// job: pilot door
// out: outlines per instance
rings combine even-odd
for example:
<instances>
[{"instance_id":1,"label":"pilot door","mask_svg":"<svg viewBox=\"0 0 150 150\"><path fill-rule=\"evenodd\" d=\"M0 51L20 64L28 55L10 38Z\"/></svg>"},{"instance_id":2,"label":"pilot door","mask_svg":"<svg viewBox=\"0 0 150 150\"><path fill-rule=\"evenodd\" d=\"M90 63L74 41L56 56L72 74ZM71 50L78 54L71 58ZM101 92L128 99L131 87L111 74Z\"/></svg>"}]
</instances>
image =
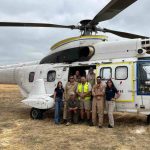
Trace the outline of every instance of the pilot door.
<instances>
[{"instance_id":1,"label":"pilot door","mask_svg":"<svg viewBox=\"0 0 150 150\"><path fill-rule=\"evenodd\" d=\"M97 77L99 74L102 78L102 81L105 85L108 79L111 79L114 83L115 87L116 87L120 94L120 96L117 102L133 102L134 100L135 91L134 90L134 73L133 62L124 62L122 63L117 63L105 64L101 64L97 65Z\"/></svg>"}]
</instances>

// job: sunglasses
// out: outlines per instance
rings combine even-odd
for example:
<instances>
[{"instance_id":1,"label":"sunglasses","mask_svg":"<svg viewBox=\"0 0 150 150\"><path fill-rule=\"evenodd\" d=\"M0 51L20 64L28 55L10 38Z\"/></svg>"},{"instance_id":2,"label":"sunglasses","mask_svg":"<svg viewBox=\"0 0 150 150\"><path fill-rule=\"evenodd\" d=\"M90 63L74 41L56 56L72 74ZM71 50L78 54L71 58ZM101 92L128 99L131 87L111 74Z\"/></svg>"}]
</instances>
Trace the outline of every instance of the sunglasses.
<instances>
[{"instance_id":1,"label":"sunglasses","mask_svg":"<svg viewBox=\"0 0 150 150\"><path fill-rule=\"evenodd\" d=\"M75 79L73 78L68 78L71 79Z\"/></svg>"}]
</instances>

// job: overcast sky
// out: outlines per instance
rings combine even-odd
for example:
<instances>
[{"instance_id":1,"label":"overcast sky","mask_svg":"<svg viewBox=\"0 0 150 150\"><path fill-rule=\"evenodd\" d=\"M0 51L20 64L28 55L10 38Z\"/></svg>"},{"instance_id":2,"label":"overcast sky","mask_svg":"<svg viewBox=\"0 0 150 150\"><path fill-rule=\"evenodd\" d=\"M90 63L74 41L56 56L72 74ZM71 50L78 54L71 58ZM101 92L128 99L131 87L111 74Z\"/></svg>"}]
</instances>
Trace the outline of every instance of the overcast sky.
<instances>
[{"instance_id":1,"label":"overcast sky","mask_svg":"<svg viewBox=\"0 0 150 150\"><path fill-rule=\"evenodd\" d=\"M0 21L38 22L49 23L61 24L66 25L77 25L80 20L87 19L91 19L111 0L0 0ZM57 42L65 38L72 36L77 36L81 33L75 30L50 28L20 28L0 27L0 65L17 63L29 61L39 60L49 53L51 46ZM117 16L111 20L100 23L99 26L122 31L130 32L147 36L150 36L150 0L138 0L135 3L122 12ZM121 39L116 36L113 36L109 34L105 34L110 36L110 39L116 40Z\"/></svg>"}]
</instances>

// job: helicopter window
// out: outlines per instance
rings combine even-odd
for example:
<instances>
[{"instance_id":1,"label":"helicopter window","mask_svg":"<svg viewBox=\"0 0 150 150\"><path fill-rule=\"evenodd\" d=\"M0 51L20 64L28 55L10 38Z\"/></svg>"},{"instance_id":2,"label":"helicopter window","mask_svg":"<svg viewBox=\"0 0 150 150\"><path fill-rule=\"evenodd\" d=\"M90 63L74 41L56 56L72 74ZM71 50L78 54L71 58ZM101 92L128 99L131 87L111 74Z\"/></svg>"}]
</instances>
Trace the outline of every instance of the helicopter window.
<instances>
[{"instance_id":1,"label":"helicopter window","mask_svg":"<svg viewBox=\"0 0 150 150\"><path fill-rule=\"evenodd\" d=\"M33 82L34 80L35 72L30 72L29 75L29 82Z\"/></svg>"},{"instance_id":2,"label":"helicopter window","mask_svg":"<svg viewBox=\"0 0 150 150\"><path fill-rule=\"evenodd\" d=\"M150 94L150 62L138 62L137 69L137 94L141 95Z\"/></svg>"},{"instance_id":3,"label":"helicopter window","mask_svg":"<svg viewBox=\"0 0 150 150\"><path fill-rule=\"evenodd\" d=\"M118 80L126 80L128 77L128 67L126 66L118 66L117 68L116 66L115 73L115 79Z\"/></svg>"},{"instance_id":4,"label":"helicopter window","mask_svg":"<svg viewBox=\"0 0 150 150\"><path fill-rule=\"evenodd\" d=\"M112 76L112 68L110 67L104 67L100 69L100 75L103 80L107 80L111 78Z\"/></svg>"},{"instance_id":5,"label":"helicopter window","mask_svg":"<svg viewBox=\"0 0 150 150\"><path fill-rule=\"evenodd\" d=\"M51 82L55 81L56 75L56 71L49 71L47 75L47 82Z\"/></svg>"}]
</instances>

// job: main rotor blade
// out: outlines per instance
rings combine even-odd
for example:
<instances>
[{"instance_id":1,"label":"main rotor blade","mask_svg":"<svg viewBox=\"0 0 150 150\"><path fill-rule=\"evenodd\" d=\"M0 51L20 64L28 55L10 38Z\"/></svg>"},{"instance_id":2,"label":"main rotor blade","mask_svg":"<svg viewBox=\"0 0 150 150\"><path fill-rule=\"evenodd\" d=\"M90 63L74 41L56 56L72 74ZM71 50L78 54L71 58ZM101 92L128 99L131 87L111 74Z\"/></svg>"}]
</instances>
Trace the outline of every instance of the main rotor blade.
<instances>
[{"instance_id":1,"label":"main rotor blade","mask_svg":"<svg viewBox=\"0 0 150 150\"><path fill-rule=\"evenodd\" d=\"M101 31L111 33L124 38L128 38L133 39L138 38L145 39L150 38L150 37L148 37L140 35L130 33L118 31L108 29L104 28L102 31L100 28Z\"/></svg>"},{"instance_id":2,"label":"main rotor blade","mask_svg":"<svg viewBox=\"0 0 150 150\"><path fill-rule=\"evenodd\" d=\"M97 14L89 24L90 25L97 25L99 22L111 19L112 18L118 14L129 6L136 1L138 0L111 0L101 11Z\"/></svg>"},{"instance_id":3,"label":"main rotor blade","mask_svg":"<svg viewBox=\"0 0 150 150\"><path fill-rule=\"evenodd\" d=\"M30 23L16 22L0 22L0 27L3 27L1 26L6 27L48 27L61 28L65 28L74 29L74 25L67 26L63 25L52 24L44 23Z\"/></svg>"}]
</instances>

